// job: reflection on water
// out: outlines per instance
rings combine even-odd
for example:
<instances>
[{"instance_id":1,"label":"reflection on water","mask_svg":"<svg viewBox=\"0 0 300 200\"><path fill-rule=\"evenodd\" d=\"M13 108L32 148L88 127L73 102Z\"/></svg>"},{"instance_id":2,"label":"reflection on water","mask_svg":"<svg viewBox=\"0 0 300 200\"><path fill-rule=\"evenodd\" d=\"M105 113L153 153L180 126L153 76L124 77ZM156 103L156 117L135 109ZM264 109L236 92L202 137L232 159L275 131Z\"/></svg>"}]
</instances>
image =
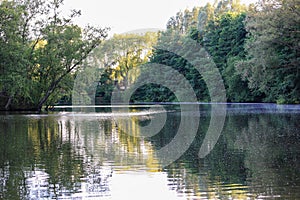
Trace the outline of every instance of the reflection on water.
<instances>
[{"instance_id":1,"label":"reflection on water","mask_svg":"<svg viewBox=\"0 0 300 200\"><path fill-rule=\"evenodd\" d=\"M300 199L300 145L300 123L300 109L296 107L290 107L261 104L234 104L228 105L228 112L223 132L212 152L202 160L197 156L210 121L209 104L201 106L201 114L199 130L194 142L182 157L167 167L161 168L159 159L156 152L172 140L180 122L180 111L172 109L167 115L166 123L158 135L147 137L141 132L140 125L147 124L160 114L151 109L151 113L144 110L144 108L132 109L134 114L127 115L113 116L108 113L81 113L59 112L48 114L20 114L0 115L0 199L69 199L74 198L99 199L264 199L268 198L293 199ZM117 123L119 117L130 120L130 134L123 131ZM190 117L195 117L192 111Z\"/></svg>"}]
</instances>

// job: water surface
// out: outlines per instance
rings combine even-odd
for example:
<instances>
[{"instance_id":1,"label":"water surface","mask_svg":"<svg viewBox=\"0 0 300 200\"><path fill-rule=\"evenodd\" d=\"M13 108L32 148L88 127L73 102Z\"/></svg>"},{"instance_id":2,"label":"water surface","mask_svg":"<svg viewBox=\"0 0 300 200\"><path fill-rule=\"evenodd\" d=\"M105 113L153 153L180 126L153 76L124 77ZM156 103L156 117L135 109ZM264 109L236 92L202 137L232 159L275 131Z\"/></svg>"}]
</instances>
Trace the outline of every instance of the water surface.
<instances>
[{"instance_id":1,"label":"water surface","mask_svg":"<svg viewBox=\"0 0 300 200\"><path fill-rule=\"evenodd\" d=\"M199 104L201 113L198 133L186 152L177 160L167 166L162 166L162 160L156 153L163 147L169 144L176 135L181 118L179 106L168 106L166 123L159 133L150 137L146 137L146 133L142 133L140 127L147 124L162 114L161 107L151 106L150 111L146 106L130 107L131 114L125 113L113 114L108 110L99 107L95 113L85 112L56 112L39 114L33 113L0 113L0 199L144 199L286 199L300 199L300 134L300 107L283 105L279 106L274 104L227 104L227 112L226 119L222 133L210 154L204 158L199 158L198 154L210 122L210 104ZM126 119L129 123L131 133L126 133L118 123L118 119ZM196 117L194 111L184 113L191 120Z\"/></svg>"}]
</instances>

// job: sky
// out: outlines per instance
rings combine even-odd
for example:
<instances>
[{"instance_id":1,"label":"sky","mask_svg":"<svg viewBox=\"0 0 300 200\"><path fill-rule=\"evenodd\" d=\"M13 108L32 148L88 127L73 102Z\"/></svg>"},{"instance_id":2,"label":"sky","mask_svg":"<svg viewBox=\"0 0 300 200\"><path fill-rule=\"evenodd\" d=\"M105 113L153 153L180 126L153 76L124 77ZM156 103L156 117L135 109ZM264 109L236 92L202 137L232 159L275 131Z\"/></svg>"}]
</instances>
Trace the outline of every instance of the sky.
<instances>
[{"instance_id":1,"label":"sky","mask_svg":"<svg viewBox=\"0 0 300 200\"><path fill-rule=\"evenodd\" d=\"M104 0L65 0L64 10L77 9L82 10L82 16L74 21L82 26L88 23L92 25L103 27L110 27L111 29L110 34L117 33L124 33L141 29L165 29L167 21L179 11L183 11L187 8L191 10L195 6L204 6L208 2L213 4L214 0Z\"/></svg>"}]
</instances>

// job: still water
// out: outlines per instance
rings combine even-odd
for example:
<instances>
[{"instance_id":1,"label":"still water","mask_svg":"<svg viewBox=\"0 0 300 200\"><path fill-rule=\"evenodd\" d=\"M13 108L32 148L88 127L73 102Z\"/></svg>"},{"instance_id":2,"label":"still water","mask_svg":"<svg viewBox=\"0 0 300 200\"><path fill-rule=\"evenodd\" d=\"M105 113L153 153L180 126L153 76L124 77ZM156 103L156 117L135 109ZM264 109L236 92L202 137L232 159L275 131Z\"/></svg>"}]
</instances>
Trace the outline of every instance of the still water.
<instances>
[{"instance_id":1,"label":"still water","mask_svg":"<svg viewBox=\"0 0 300 200\"><path fill-rule=\"evenodd\" d=\"M27 113L0 113L0 199L113 199L120 200L149 199L166 200L187 199L300 199L300 106L291 106L267 104L228 104L224 127L221 134L211 152L203 158L199 158L198 154L209 126L211 117L210 110L211 105L200 104L200 118L198 131L192 142L177 160L166 166L162 164L161 158L158 154L159 150L170 143L176 136L182 116L179 106L166 106L166 121L157 134L149 136L142 132L142 127L148 125L162 114L161 106L156 109L155 105L150 110L146 107L130 107L130 113L112 114L108 109L98 108L96 112L79 112L59 111L45 114ZM191 111L183 115L192 122L198 113ZM126 130L122 129L122 121L126 121ZM185 130L188 136L190 130Z\"/></svg>"}]
</instances>

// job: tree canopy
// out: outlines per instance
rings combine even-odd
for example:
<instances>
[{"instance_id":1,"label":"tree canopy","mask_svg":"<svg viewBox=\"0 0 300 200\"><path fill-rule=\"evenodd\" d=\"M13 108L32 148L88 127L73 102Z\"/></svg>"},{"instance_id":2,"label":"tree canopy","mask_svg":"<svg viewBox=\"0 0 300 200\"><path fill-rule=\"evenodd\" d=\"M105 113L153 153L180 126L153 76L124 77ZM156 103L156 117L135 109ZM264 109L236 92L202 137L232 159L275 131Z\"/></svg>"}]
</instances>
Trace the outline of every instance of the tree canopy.
<instances>
[{"instance_id":1,"label":"tree canopy","mask_svg":"<svg viewBox=\"0 0 300 200\"><path fill-rule=\"evenodd\" d=\"M26 109L39 110L45 105L49 105L56 102L70 91L74 74L91 51L101 43L106 38L108 29L106 28L98 28L89 26L82 28L72 22L74 18L80 16L80 11L72 10L67 18L61 14L61 7L63 4L63 0L53 0L49 1L41 0L20 0L10 1L4 0L0 4L0 89L2 109Z\"/></svg>"},{"instance_id":2,"label":"tree canopy","mask_svg":"<svg viewBox=\"0 0 300 200\"><path fill-rule=\"evenodd\" d=\"M245 22L247 31L249 32L245 46L247 54L246 58L237 63L238 70L245 80L249 80L249 87L258 93L262 94L264 98L262 100L267 102L288 103L300 103L300 59L300 45L299 41L300 37L300 15L299 0L278 0L274 1L268 0L264 0L259 3L252 12L249 12Z\"/></svg>"},{"instance_id":3,"label":"tree canopy","mask_svg":"<svg viewBox=\"0 0 300 200\"><path fill-rule=\"evenodd\" d=\"M175 14L166 24L166 30L158 33L114 35L111 39L106 40L108 28L98 28L89 26L82 28L72 22L74 18L80 16L81 12L73 9L68 17L61 15L61 8L64 0L16 0L12 1L4 0L0 2L0 109L30 109L39 110L44 106L56 104L63 98L70 101L73 84L76 77L84 70L88 74L84 77L86 83L97 82L97 87L95 91L91 89L90 84L82 85L83 92L87 93L88 101L96 96L100 103L109 103L113 89L126 90L131 84L141 82L147 77L153 77L152 71L144 71L143 75L137 66L147 63L155 67L166 65L182 74L192 87L199 101L211 101L205 77L196 70L191 62L173 52L166 50L173 45L182 48L178 51L185 55L196 55L199 49L193 47L187 48L191 39L207 52L206 57L213 61L225 85L227 101L232 102L257 102L300 103L299 52L299 38L300 10L298 0L261 0L255 5L246 6L238 0L220 0L202 7L196 7L191 10L186 9ZM169 89L157 84L149 84L138 88L132 97L131 101L178 101ZM174 75L169 71L158 74L156 78L160 77L166 79ZM210 67L205 60L203 66ZM196 61L200 63L200 58Z\"/></svg>"},{"instance_id":4,"label":"tree canopy","mask_svg":"<svg viewBox=\"0 0 300 200\"><path fill-rule=\"evenodd\" d=\"M265 102L288 103L300 103L299 82L299 36L300 12L298 0L261 0L255 5L246 6L242 4L237 0L231 0L227 1L216 1L214 5L208 4L205 7L195 8L191 11L178 12L175 17L171 17L167 24L167 30L162 33L150 62L158 63L170 66L182 73L189 81L194 89L199 101L209 101L209 95L204 81L202 76L193 70L193 66L181 57L173 53L161 50L160 46L167 46L176 43L179 45L184 44L180 38L190 38L197 41L209 54L216 65L221 75L225 85L226 91L227 101L232 102ZM161 87L157 85L150 85L141 89L135 95L135 100L146 101L173 101L175 99L166 88ZM187 54L195 49L191 48L186 50Z\"/></svg>"}]
</instances>

